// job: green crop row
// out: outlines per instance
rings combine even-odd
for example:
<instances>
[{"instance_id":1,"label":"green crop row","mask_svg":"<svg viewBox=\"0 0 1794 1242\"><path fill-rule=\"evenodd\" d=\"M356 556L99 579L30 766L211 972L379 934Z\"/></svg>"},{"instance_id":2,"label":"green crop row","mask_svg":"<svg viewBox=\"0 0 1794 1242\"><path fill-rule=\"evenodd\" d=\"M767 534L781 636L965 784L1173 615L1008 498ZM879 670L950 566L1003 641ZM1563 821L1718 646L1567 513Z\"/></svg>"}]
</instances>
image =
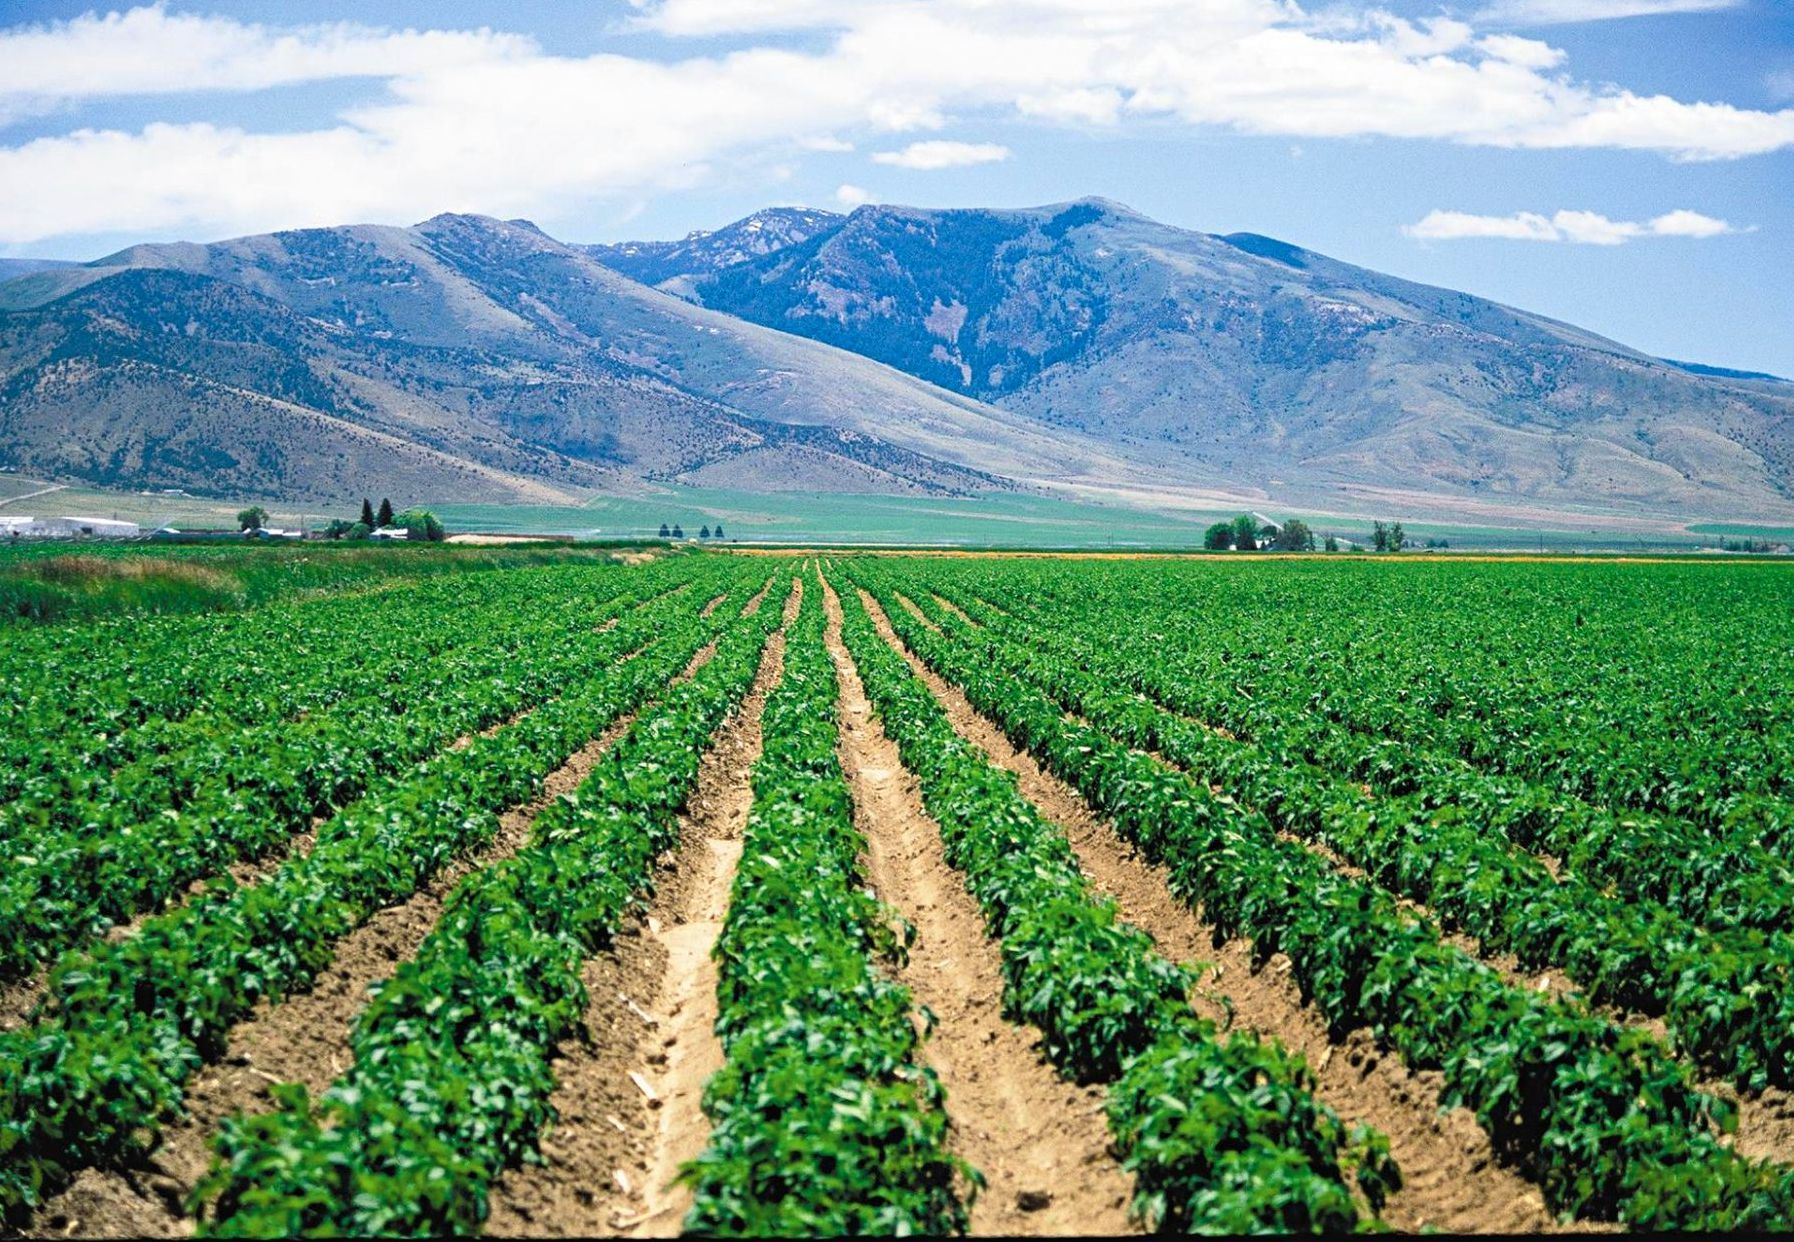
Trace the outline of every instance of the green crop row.
<instances>
[{"instance_id":1,"label":"green crop row","mask_svg":"<svg viewBox=\"0 0 1794 1242\"><path fill-rule=\"evenodd\" d=\"M406 898L453 858L493 840L500 811L528 799L546 775L589 738L664 686L715 626L672 604L640 614L606 635L589 634L573 648L575 663L597 670L519 721L431 759L412 774L347 807L322 826L312 851L289 859L262 883L239 887L227 881L183 907L146 921L132 937L66 958L52 977L47 1016L30 1028L0 1035L0 1213L28 1208L80 1166L123 1161L137 1154L181 1104L184 1084L201 1065L221 1055L228 1031L262 999L277 1000L309 985L331 960L333 943L384 906ZM644 643L651 644L634 659L616 662Z\"/></svg>"},{"instance_id":2,"label":"green crop row","mask_svg":"<svg viewBox=\"0 0 1794 1242\"><path fill-rule=\"evenodd\" d=\"M1278 829L1322 844L1390 890L1426 904L1447 927L1475 935L1487 950L1512 952L1524 967L1565 969L1593 1000L1663 1016L1676 1045L1709 1069L1748 1090L1789 1085L1794 1074L1794 942L1785 933L1709 935L1653 901L1620 901L1568 870L1556 878L1543 864L1477 826L1472 808L1417 797L1376 798L1300 759L1247 742L1226 739L1127 691L1112 689L1087 669L1094 646L1030 630L1014 645L990 629L976 632L944 610L935 621L997 666L1037 686L1059 703L1127 745L1157 753L1244 805L1259 810Z\"/></svg>"},{"instance_id":3,"label":"green crop row","mask_svg":"<svg viewBox=\"0 0 1794 1242\"><path fill-rule=\"evenodd\" d=\"M421 1236L476 1232L486 1215L489 1189L501 1172L530 1158L553 1113L553 1048L580 1028L586 998L580 976L582 960L608 943L652 880L654 861L676 842L677 820L712 734L748 691L778 609L769 605L725 631L708 663L632 724L578 787L537 816L526 848L470 875L451 892L440 921L412 958L379 988L351 1035L355 1064L314 1104L300 1088L282 1089L280 1112L227 1120L217 1140L221 1161L201 1191L210 1208L201 1228L212 1236L375 1235Z\"/></svg>"},{"instance_id":4,"label":"green crop row","mask_svg":"<svg viewBox=\"0 0 1794 1242\"><path fill-rule=\"evenodd\" d=\"M1554 1210L1587 1219L1620 1219L1645 1228L1787 1228L1794 1217L1794 1179L1785 1168L1745 1160L1720 1143L1710 1129L1721 1112L1649 1035L1507 985L1491 969L1440 943L1432 926L1403 914L1387 894L1334 868L1299 845L1279 838L1269 821L1085 723L1070 719L1042 691L994 672L986 659L916 621L893 603L890 621L918 657L956 684L1016 742L1081 791L1148 855L1169 864L1173 889L1226 935L1248 935L1261 959L1281 950L1292 962L1292 974L1338 1034L1364 1025L1412 1066L1443 1071L1446 1104L1463 1103L1475 1112L1500 1154L1531 1172ZM865 581L892 599L889 576L858 569Z\"/></svg>"},{"instance_id":5,"label":"green crop row","mask_svg":"<svg viewBox=\"0 0 1794 1242\"><path fill-rule=\"evenodd\" d=\"M1779 571L1724 574L1703 566L1590 565L1489 574L1472 567L1419 567L1401 574L1300 572L1278 566L1251 575L1165 575L1145 594L1127 573L1057 583L1053 622L1089 620L1093 612L1127 620L1117 636L1151 636L1151 646L1223 667L1228 676L1217 706L1275 722L1290 714L1351 731L1371 747L1449 756L1487 772L1541 782L1558 793L1625 811L1658 813L1725 835L1794 825L1794 717L1781 653L1789 648L1786 576ZM1032 591L1017 597L1038 614Z\"/></svg>"},{"instance_id":6,"label":"green crop row","mask_svg":"<svg viewBox=\"0 0 1794 1242\"><path fill-rule=\"evenodd\" d=\"M715 956L719 964L717 1031L728 1059L705 1090L704 1107L714 1125L707 1150L681 1173L695 1194L685 1231L707 1236L893 1236L963 1234L969 1219L955 1189L955 1176L977 1177L948 1151L944 1093L934 1073L916 1062L921 1037L911 1021L912 995L879 971L878 961L900 961L906 947L897 916L867 893L858 865L864 843L854 826L852 801L836 755L835 676L825 645L819 579L810 577L801 611L788 633L781 682L767 700L763 718L764 749L752 772L754 800L744 835L742 858Z\"/></svg>"},{"instance_id":7,"label":"green crop row","mask_svg":"<svg viewBox=\"0 0 1794 1242\"><path fill-rule=\"evenodd\" d=\"M175 720L158 718L133 728L44 733L22 728L2 744L19 762L0 760L16 785L0 811L0 842L75 828L91 834L122 823L150 821L163 809L186 806L250 770L246 764L283 758L316 733L340 724L362 732L371 751L388 744L384 735L400 733L419 685L446 686L468 679L503 678L506 657L537 636L515 630L519 606L548 594L587 609L591 624L600 624L640 596L635 583L599 577L605 592L593 594L577 574L524 589L527 584L489 578L455 602L445 595L429 608L442 624L372 625L373 606L332 652L305 643L298 667L287 664L290 653L253 657L255 665L274 664L273 680L233 690L233 711L197 710ZM134 650L131 658L148 666L171 656L151 648Z\"/></svg>"},{"instance_id":8,"label":"green crop row","mask_svg":"<svg viewBox=\"0 0 1794 1242\"><path fill-rule=\"evenodd\" d=\"M328 705L357 686L390 650L424 658L486 636L487 607L516 606L540 593L583 588L594 601L613 598L631 583L615 571L580 566L557 570L531 570L401 585L389 590L279 603L237 614L9 633L0 666L0 733L7 763L0 765L0 801L11 801L45 783L53 791L70 758L104 769L120 767L142 756L180 748L189 735L294 718Z\"/></svg>"},{"instance_id":9,"label":"green crop row","mask_svg":"<svg viewBox=\"0 0 1794 1242\"><path fill-rule=\"evenodd\" d=\"M1794 804L1752 796L1735 799L1725 822L1707 831L1673 818L1620 814L1535 784L1478 770L1462 758L1416 746L1399 730L1377 735L1342 726L1291 690L1282 698L1261 687L1252 699L1238 693L1232 667L1154 634L1152 642L1125 636L1125 617L1093 603L1078 621L1027 622L979 611L982 604L960 593L954 598L986 624L1031 642L1048 633L1060 647L1074 640L1077 660L1175 710L1226 728L1240 737L1396 796L1413 795L1432 808L1452 808L1529 849L1556 854L1567 869L1630 896L1663 903L1680 916L1717 930L1748 928L1771 933L1794 925L1794 871L1784 859L1794 840Z\"/></svg>"},{"instance_id":10,"label":"green crop row","mask_svg":"<svg viewBox=\"0 0 1794 1242\"><path fill-rule=\"evenodd\" d=\"M1145 933L1119 921L1113 902L1091 893L1066 838L1019 794L1014 778L957 735L934 697L878 635L850 589L845 600L844 638L882 723L920 783L924 804L941 829L949 863L962 872L1003 952L1006 1015L1041 1029L1045 1053L1064 1074L1080 1081L1110 1083L1108 1120L1124 1165L1136 1177L1135 1210L1155 1228L1175 1232L1333 1231L1354 1228L1362 1219L1349 1170L1374 1210L1399 1178L1382 1135L1347 1131L1333 1112L1313 1097L1313 1075L1302 1058L1241 1031L1222 1036L1189 1005L1196 973L1159 957Z\"/></svg>"},{"instance_id":11,"label":"green crop row","mask_svg":"<svg viewBox=\"0 0 1794 1242\"><path fill-rule=\"evenodd\" d=\"M219 736L180 757L173 781L127 780L83 803L80 823L26 833L8 844L9 866L0 882L0 978L15 977L140 911L156 908L232 861L261 854L299 832L313 818L360 796L372 782L546 698L561 686L594 622L576 591L558 597L558 605L509 624L506 641L440 665L395 668L394 692L298 726L270 725L243 737ZM651 579L638 585L652 593Z\"/></svg>"}]
</instances>

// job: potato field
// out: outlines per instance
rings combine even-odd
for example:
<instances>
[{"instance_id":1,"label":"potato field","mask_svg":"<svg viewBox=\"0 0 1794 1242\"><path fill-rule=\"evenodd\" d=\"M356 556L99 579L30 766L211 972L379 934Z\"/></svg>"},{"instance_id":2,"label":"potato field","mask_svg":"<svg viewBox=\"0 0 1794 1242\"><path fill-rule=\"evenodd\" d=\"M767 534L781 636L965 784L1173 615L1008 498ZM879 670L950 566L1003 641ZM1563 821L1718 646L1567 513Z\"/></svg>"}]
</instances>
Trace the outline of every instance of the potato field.
<instances>
[{"instance_id":1,"label":"potato field","mask_svg":"<svg viewBox=\"0 0 1794 1242\"><path fill-rule=\"evenodd\" d=\"M1794 565L1724 562L777 555L702 553L625 564L570 558L340 585L210 612L0 628L0 1217L6 1231L38 1236L1076 1234L1290 1231L1794 1230Z\"/></svg>"}]
</instances>

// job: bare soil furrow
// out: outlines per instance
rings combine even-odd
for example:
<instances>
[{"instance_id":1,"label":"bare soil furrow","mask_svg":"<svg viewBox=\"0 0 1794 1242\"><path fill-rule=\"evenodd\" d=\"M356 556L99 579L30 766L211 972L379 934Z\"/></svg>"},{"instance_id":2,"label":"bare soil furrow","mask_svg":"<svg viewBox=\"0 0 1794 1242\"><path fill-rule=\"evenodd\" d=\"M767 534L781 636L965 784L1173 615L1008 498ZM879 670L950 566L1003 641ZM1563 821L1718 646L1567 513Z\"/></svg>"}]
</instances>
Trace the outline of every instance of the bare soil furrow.
<instances>
[{"instance_id":1,"label":"bare soil furrow","mask_svg":"<svg viewBox=\"0 0 1794 1242\"><path fill-rule=\"evenodd\" d=\"M564 1047L556 1061L555 1123L540 1142L544 1163L510 1171L494 1188L486 1232L500 1236L677 1235L691 1198L685 1188L671 1185L681 1164L701 1154L710 1130L700 1106L703 1086L724 1061L715 1033L717 974L710 954L721 929L752 798L750 771L761 750L761 717L765 701L783 669L784 627L768 643L752 689L707 751L680 827L680 845L662 859L653 897L641 922L620 932L610 950L589 960L582 975L588 994L584 1040ZM788 599L783 621L788 627L800 597L795 591Z\"/></svg>"},{"instance_id":2,"label":"bare soil furrow","mask_svg":"<svg viewBox=\"0 0 1794 1242\"><path fill-rule=\"evenodd\" d=\"M946 1087L954 1151L982 1172L988 1184L972 1206L974 1235L1112 1235L1131 1231L1127 1213L1133 1182L1109 1153L1102 1086L1079 1086L1060 1077L1040 1053L1038 1033L1003 1019L1000 949L986 934L979 908L945 858L939 827L925 812L916 783L872 712L862 682L841 639L839 600L827 589L828 643L840 686L840 758L852 790L856 824L867 845L867 871L876 893L916 927L916 940L900 979L939 1020L922 1054Z\"/></svg>"},{"instance_id":3,"label":"bare soil furrow","mask_svg":"<svg viewBox=\"0 0 1794 1242\"><path fill-rule=\"evenodd\" d=\"M1217 969L1204 978L1199 1005L1210 1017L1279 1039L1304 1055L1318 1075L1317 1095L1349 1123L1366 1123L1387 1135L1406 1182L1385 1207L1385 1219L1399 1230L1431 1227L1458 1232L1527 1232L1558 1228L1536 1187L1496 1161L1487 1136L1467 1109L1440 1110L1441 1074L1409 1071L1396 1056L1379 1051L1367 1031L1352 1032L1340 1045L1330 1042L1321 1014L1304 1003L1281 955L1255 971L1248 941L1234 940L1215 948L1213 928L1171 894L1163 870L1138 857L1076 792L1015 747L996 725L975 711L959 691L934 674L901 643L876 601L861 593L880 633L926 682L947 711L956 730L1017 776L1023 794L1067 833L1093 886L1116 899L1123 917L1149 933L1168 957L1212 963Z\"/></svg>"},{"instance_id":4,"label":"bare soil furrow","mask_svg":"<svg viewBox=\"0 0 1794 1242\"><path fill-rule=\"evenodd\" d=\"M367 1003L369 988L414 954L436 924L448 895L465 876L514 854L527 843L534 818L557 798L574 790L635 718L633 713L619 718L548 776L535 800L502 814L498 834L485 849L448 867L406 901L382 910L338 943L332 963L309 990L275 1003L262 1002L251 1017L232 1030L223 1057L188 1084L185 1117L164 1129L158 1149L139 1167L86 1170L35 1213L25 1233L38 1236L190 1237L194 1225L186 1210L187 1198L212 1164L211 1141L224 1117L268 1111L273 1102L268 1089L276 1083L300 1082L316 1097L351 1064L353 1023ZM713 641L696 653L674 683L689 678L713 656Z\"/></svg>"}]
</instances>

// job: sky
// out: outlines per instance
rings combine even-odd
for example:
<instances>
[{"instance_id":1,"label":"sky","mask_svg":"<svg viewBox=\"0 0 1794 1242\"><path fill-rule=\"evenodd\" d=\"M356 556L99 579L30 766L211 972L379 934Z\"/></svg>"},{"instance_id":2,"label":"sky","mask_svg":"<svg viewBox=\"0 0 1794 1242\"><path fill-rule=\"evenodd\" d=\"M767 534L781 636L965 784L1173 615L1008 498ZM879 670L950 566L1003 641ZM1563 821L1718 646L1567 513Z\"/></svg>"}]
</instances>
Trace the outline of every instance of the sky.
<instances>
[{"instance_id":1,"label":"sky","mask_svg":"<svg viewBox=\"0 0 1794 1242\"><path fill-rule=\"evenodd\" d=\"M794 0L453 1L185 0L118 9L8 0L0 5L0 256L94 258L128 244L360 222L409 224L446 210L528 218L570 242L675 237L774 205L1027 206L1100 194L1181 228L1265 233L1367 267L1488 297L1570 321L1663 356L1794 376L1794 0Z\"/></svg>"}]
</instances>

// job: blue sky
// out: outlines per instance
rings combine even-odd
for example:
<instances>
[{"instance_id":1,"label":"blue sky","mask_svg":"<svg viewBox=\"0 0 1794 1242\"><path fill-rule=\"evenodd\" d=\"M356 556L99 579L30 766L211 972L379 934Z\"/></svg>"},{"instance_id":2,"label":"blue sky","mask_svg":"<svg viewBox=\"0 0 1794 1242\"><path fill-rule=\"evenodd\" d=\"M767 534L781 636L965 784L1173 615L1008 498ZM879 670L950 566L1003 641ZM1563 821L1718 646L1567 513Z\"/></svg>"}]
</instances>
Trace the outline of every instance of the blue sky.
<instances>
[{"instance_id":1,"label":"blue sky","mask_svg":"<svg viewBox=\"0 0 1794 1242\"><path fill-rule=\"evenodd\" d=\"M1268 233L1372 268L1477 293L1565 319L1666 356L1794 375L1794 11L1787 0L1076 0L621 0L608 3L183 3L118 10L14 0L0 8L0 254L88 258L143 239L195 238L358 221L408 223L446 209L528 217L569 241L675 236L774 204L1032 205L1098 193L1185 228Z\"/></svg>"}]
</instances>

